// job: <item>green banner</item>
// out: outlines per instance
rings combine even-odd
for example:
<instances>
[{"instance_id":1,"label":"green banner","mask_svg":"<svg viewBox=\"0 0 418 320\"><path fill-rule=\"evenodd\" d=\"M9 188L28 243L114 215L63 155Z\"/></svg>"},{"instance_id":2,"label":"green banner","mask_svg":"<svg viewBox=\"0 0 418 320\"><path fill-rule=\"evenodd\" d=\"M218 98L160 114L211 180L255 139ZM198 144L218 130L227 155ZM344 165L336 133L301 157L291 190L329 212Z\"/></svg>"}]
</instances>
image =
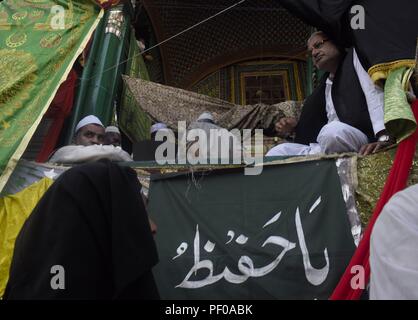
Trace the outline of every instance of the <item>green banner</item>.
<instances>
[{"instance_id":1,"label":"green banner","mask_svg":"<svg viewBox=\"0 0 418 320\"><path fill-rule=\"evenodd\" d=\"M156 239L160 260L153 272L163 299L327 299L335 288L355 249L335 162L331 160L318 161L276 166L265 166L261 176L245 176L242 171L223 171L200 174L180 175L168 178L154 178L150 187L149 212L158 229Z\"/></svg>"},{"instance_id":2,"label":"green banner","mask_svg":"<svg viewBox=\"0 0 418 320\"><path fill-rule=\"evenodd\" d=\"M102 13L97 5L90 1L80 0L6 0L0 3L0 133L0 190L3 188L17 161L23 153L60 85L66 78L74 62L82 52L101 17Z\"/></svg>"}]
</instances>

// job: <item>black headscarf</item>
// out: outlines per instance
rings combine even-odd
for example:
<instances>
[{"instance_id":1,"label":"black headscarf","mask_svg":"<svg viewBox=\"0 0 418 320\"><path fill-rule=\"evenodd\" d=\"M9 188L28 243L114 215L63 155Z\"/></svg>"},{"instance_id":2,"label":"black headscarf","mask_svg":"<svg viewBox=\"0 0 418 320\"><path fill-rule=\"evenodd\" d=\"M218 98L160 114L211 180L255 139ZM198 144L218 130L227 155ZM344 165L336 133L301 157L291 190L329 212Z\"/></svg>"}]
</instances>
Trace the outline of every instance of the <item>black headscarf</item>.
<instances>
[{"instance_id":1,"label":"black headscarf","mask_svg":"<svg viewBox=\"0 0 418 320\"><path fill-rule=\"evenodd\" d=\"M158 299L159 296L151 270L158 260L155 244L151 233L148 218L140 194L141 188L134 171L127 167L122 167L105 161L77 166L62 174L44 195L24 225L17 239L9 279L4 299ZM65 269L65 289L52 290L51 285L51 268L57 264Z\"/></svg>"}]
</instances>

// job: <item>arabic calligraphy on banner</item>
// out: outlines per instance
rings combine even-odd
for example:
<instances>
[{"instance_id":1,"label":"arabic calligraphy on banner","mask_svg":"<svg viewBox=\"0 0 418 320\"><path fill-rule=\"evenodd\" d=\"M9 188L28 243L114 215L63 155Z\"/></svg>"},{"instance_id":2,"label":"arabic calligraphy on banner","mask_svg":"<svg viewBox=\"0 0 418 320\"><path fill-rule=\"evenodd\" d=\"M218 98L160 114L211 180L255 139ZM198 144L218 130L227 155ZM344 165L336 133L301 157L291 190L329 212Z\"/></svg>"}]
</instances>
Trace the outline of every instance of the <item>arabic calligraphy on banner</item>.
<instances>
[{"instance_id":1,"label":"arabic calligraphy on banner","mask_svg":"<svg viewBox=\"0 0 418 320\"><path fill-rule=\"evenodd\" d=\"M162 298L167 299L328 299L355 250L354 240L351 233L334 161L320 161L264 168L260 177L246 177L240 172L230 172L221 174L207 173L196 177L185 176L156 180L151 182L149 211L152 218L159 226L156 238L160 259L154 273Z\"/></svg>"},{"instance_id":2,"label":"arabic calligraphy on banner","mask_svg":"<svg viewBox=\"0 0 418 320\"><path fill-rule=\"evenodd\" d=\"M237 284L243 283L251 277L255 278L265 276L274 270L284 257L287 252L296 248L297 244L286 239L280 236L269 236L261 246L262 248L269 244L282 247L280 254L268 265L256 268L252 259L248 256L242 256L238 261L238 269L241 274L236 274L232 272L226 266L223 272L217 275L213 275L213 264L211 260L200 260L200 237L198 225L196 225L196 232L194 240L194 247L193 251L194 257L194 264L182 282L175 287L194 289L200 288L215 283L223 278L230 283ZM299 208L297 208L295 216L296 228L300 247L303 257L303 261L306 279L313 285L317 286L322 284L326 279L329 272L329 259L327 249L324 249L324 260L326 263L323 268L317 269L312 266L300 218ZM204 279L196 281L190 280L192 274L196 274L199 269L207 269L209 272L208 276ZM185 253L188 248L188 244L184 242L177 248L177 254L173 260ZM245 245L249 238L241 234L234 240L238 245ZM212 253L216 245L208 240L204 247L205 252ZM269 225L278 221L282 212L279 212L263 226L263 229ZM229 239L225 244L231 243L235 236L235 231L229 230L227 236ZM321 201L321 196L311 208L309 211L311 214Z\"/></svg>"}]
</instances>

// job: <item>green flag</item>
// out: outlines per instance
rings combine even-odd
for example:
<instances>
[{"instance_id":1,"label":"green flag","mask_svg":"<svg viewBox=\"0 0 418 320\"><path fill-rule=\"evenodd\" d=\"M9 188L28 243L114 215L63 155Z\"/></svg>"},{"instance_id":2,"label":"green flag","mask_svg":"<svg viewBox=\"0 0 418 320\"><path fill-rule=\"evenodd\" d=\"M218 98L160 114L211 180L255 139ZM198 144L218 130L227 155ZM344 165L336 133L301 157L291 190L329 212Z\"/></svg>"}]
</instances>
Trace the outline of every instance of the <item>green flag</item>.
<instances>
[{"instance_id":1,"label":"green flag","mask_svg":"<svg viewBox=\"0 0 418 320\"><path fill-rule=\"evenodd\" d=\"M0 3L0 143L0 190L3 188L16 163L23 153L60 85L65 80L75 61L85 47L100 19L103 14L97 5L90 1L78 0L67 1L61 0L6 0Z\"/></svg>"},{"instance_id":2,"label":"green flag","mask_svg":"<svg viewBox=\"0 0 418 320\"><path fill-rule=\"evenodd\" d=\"M318 161L276 166L265 166L261 176L245 176L242 171L225 171L178 176L153 180L150 187L149 212L157 227L156 239L160 261L153 271L162 297L166 299L327 299L333 291L348 263L355 249L335 162L331 160Z\"/></svg>"}]
</instances>

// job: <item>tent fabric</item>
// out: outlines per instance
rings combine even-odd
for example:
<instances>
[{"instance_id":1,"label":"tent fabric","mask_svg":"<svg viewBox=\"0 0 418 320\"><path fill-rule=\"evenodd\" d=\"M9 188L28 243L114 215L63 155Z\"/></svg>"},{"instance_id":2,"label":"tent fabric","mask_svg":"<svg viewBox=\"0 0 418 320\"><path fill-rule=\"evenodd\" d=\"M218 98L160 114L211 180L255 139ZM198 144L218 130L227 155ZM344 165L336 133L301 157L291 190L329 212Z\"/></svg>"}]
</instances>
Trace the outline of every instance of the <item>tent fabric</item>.
<instances>
[{"instance_id":1,"label":"tent fabric","mask_svg":"<svg viewBox=\"0 0 418 320\"><path fill-rule=\"evenodd\" d=\"M48 0L42 1L42 6L34 2L11 1L5 0L0 3L0 11L4 20L1 25L3 40L0 45L0 67L2 74L0 78L0 143L0 190L4 187L17 162L22 155L35 131L53 99L61 83L65 81L75 61L85 47L102 16L103 12L90 1L77 0L68 2L57 0ZM55 16L51 12L51 8L55 5L62 5L67 11L67 19L61 20L65 23L61 26ZM51 31L51 22L57 22L57 30Z\"/></svg>"}]
</instances>

